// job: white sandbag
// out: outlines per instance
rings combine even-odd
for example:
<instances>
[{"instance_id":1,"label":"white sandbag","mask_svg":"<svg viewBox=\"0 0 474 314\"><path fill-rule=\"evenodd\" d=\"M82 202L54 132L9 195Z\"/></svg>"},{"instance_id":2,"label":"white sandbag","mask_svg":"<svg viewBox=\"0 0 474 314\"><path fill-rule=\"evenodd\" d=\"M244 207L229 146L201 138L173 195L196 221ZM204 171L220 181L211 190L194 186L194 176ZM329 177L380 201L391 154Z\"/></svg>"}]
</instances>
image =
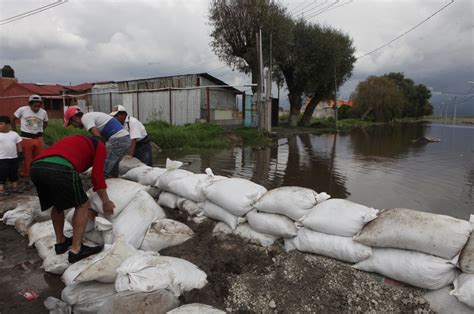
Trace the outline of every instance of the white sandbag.
<instances>
[{"instance_id":1,"label":"white sandbag","mask_svg":"<svg viewBox=\"0 0 474 314\"><path fill-rule=\"evenodd\" d=\"M75 284L68 285L62 290L61 295L61 299L70 305L74 305L88 301L98 300L115 294L114 284L107 283L103 283L91 281L92 282L73 283Z\"/></svg>"},{"instance_id":2,"label":"white sandbag","mask_svg":"<svg viewBox=\"0 0 474 314\"><path fill-rule=\"evenodd\" d=\"M104 244L113 244L114 235L113 234L113 224L108 219L101 217L96 217L95 220L95 230L101 233Z\"/></svg>"},{"instance_id":3,"label":"white sandbag","mask_svg":"<svg viewBox=\"0 0 474 314\"><path fill-rule=\"evenodd\" d=\"M142 176L139 177L138 182L143 185L151 186L156 187L159 179L162 174L166 172L166 169L157 167L152 167L147 173Z\"/></svg>"},{"instance_id":4,"label":"white sandbag","mask_svg":"<svg viewBox=\"0 0 474 314\"><path fill-rule=\"evenodd\" d=\"M254 210L247 213L246 217L251 228L256 231L262 233L279 237L292 237L297 236L298 230L294 222L285 216L276 214L271 214L258 212Z\"/></svg>"},{"instance_id":5,"label":"white sandbag","mask_svg":"<svg viewBox=\"0 0 474 314\"><path fill-rule=\"evenodd\" d=\"M310 229L328 234L350 237L361 231L365 224L371 221L377 217L378 210L342 199L330 199L320 203L313 208L301 219L301 223L306 227Z\"/></svg>"},{"instance_id":6,"label":"white sandbag","mask_svg":"<svg viewBox=\"0 0 474 314\"><path fill-rule=\"evenodd\" d=\"M145 236L140 249L146 251L159 251L165 248L179 245L183 243L191 238L195 235L193 231L186 225L180 222L173 220L164 218L162 219L158 219L153 221Z\"/></svg>"},{"instance_id":7,"label":"white sandbag","mask_svg":"<svg viewBox=\"0 0 474 314\"><path fill-rule=\"evenodd\" d=\"M139 182L140 178L144 177L146 174L152 170L152 167L145 165L143 165L138 167L130 169L128 172L121 176L122 179L130 180L135 182Z\"/></svg>"},{"instance_id":8,"label":"white sandbag","mask_svg":"<svg viewBox=\"0 0 474 314\"><path fill-rule=\"evenodd\" d=\"M255 203L254 207L262 212L278 214L284 215L296 221L306 214L312 208L317 204L331 197L325 193L318 193L311 189L293 186L285 186L268 191L265 195Z\"/></svg>"},{"instance_id":9,"label":"white sandbag","mask_svg":"<svg viewBox=\"0 0 474 314\"><path fill-rule=\"evenodd\" d=\"M108 252L111 248L111 246L105 246L103 250L100 253L92 255L72 264L66 269L60 279L65 283L66 286L72 285L70 284L76 283L76 279L78 275L88 268L91 263L96 260L97 256L102 258L107 255ZM70 304L72 303L67 302Z\"/></svg>"},{"instance_id":10,"label":"white sandbag","mask_svg":"<svg viewBox=\"0 0 474 314\"><path fill-rule=\"evenodd\" d=\"M49 314L71 314L71 307L65 302L59 299L58 299L51 296L47 297L43 303L45 307L49 312Z\"/></svg>"},{"instance_id":11,"label":"white sandbag","mask_svg":"<svg viewBox=\"0 0 474 314\"><path fill-rule=\"evenodd\" d=\"M118 314L141 313L159 314L164 313L179 306L180 302L171 292L163 289L151 292L143 292L139 293L135 292L127 292L130 294L125 296L123 291L107 298L107 301L103 304L97 314Z\"/></svg>"},{"instance_id":12,"label":"white sandbag","mask_svg":"<svg viewBox=\"0 0 474 314\"><path fill-rule=\"evenodd\" d=\"M95 229L94 228L95 222L88 217L87 223L84 232L88 232ZM74 215L75 209L73 209L69 211L65 216L66 221L72 225L73 221L73 217Z\"/></svg>"},{"instance_id":13,"label":"white sandbag","mask_svg":"<svg viewBox=\"0 0 474 314\"><path fill-rule=\"evenodd\" d=\"M185 213L188 217L194 217L203 215L203 211L204 203L197 203L193 201L183 198L179 198L176 203L177 208L181 211Z\"/></svg>"},{"instance_id":14,"label":"white sandbag","mask_svg":"<svg viewBox=\"0 0 474 314\"><path fill-rule=\"evenodd\" d=\"M105 252L105 254L98 254L88 265L83 271L79 273L75 280L77 282L93 281L94 280L106 283L114 283L117 275L116 270L124 260L133 255L138 251L130 245L121 237L112 245L111 249Z\"/></svg>"},{"instance_id":15,"label":"white sandbag","mask_svg":"<svg viewBox=\"0 0 474 314\"><path fill-rule=\"evenodd\" d=\"M143 162L136 158L126 155L122 159L119 164L119 174L122 175L126 174L129 170L145 165Z\"/></svg>"},{"instance_id":16,"label":"white sandbag","mask_svg":"<svg viewBox=\"0 0 474 314\"><path fill-rule=\"evenodd\" d=\"M36 223L31 226L28 231L29 246L31 246L37 242L39 240L44 237L55 235L55 230L54 232L53 224L51 220L50 220L48 221L47 221ZM66 221L64 223L64 232L69 232L72 230L72 226Z\"/></svg>"},{"instance_id":17,"label":"white sandbag","mask_svg":"<svg viewBox=\"0 0 474 314\"><path fill-rule=\"evenodd\" d=\"M48 254L44 259L41 267L47 272L59 275L62 275L69 266L68 256L68 252L58 255L55 251L53 247ZM82 243L88 246L93 246L97 245L87 240ZM35 246L39 243L37 242Z\"/></svg>"},{"instance_id":18,"label":"white sandbag","mask_svg":"<svg viewBox=\"0 0 474 314\"><path fill-rule=\"evenodd\" d=\"M454 281L454 290L450 291L450 295L454 296L461 302L473 308L474 312L474 274L469 274L461 273Z\"/></svg>"},{"instance_id":19,"label":"white sandbag","mask_svg":"<svg viewBox=\"0 0 474 314\"><path fill-rule=\"evenodd\" d=\"M179 161L175 161L168 158L167 157L165 167L167 171L170 171L178 169L183 165L183 162Z\"/></svg>"},{"instance_id":20,"label":"white sandbag","mask_svg":"<svg viewBox=\"0 0 474 314\"><path fill-rule=\"evenodd\" d=\"M248 180L239 178L228 178L226 179L220 180L203 189L207 199L208 200L226 210L236 216L244 216L249 211L250 211L254 203L264 195L267 191L267 189L260 185Z\"/></svg>"},{"instance_id":21,"label":"white sandbag","mask_svg":"<svg viewBox=\"0 0 474 314\"><path fill-rule=\"evenodd\" d=\"M203 191L203 188L213 183L226 178L222 176L215 176L210 168L206 168L206 174L194 174L175 180L171 181L168 185L171 192L182 197L195 202L204 202L206 198Z\"/></svg>"},{"instance_id":22,"label":"white sandbag","mask_svg":"<svg viewBox=\"0 0 474 314\"><path fill-rule=\"evenodd\" d=\"M148 292L160 289L166 289L172 291L175 296L179 296L183 292L202 288L207 283L206 274L195 265L185 260L173 257L165 256L160 256L155 252L147 252L140 251L126 260L125 260L117 270L118 275L114 285L117 292L130 290Z\"/></svg>"},{"instance_id":23,"label":"white sandbag","mask_svg":"<svg viewBox=\"0 0 474 314\"><path fill-rule=\"evenodd\" d=\"M96 230L92 230L90 231L85 233L84 235L84 239L88 239L87 240L92 242L96 245L104 245L105 243L102 232Z\"/></svg>"},{"instance_id":24,"label":"white sandbag","mask_svg":"<svg viewBox=\"0 0 474 314\"><path fill-rule=\"evenodd\" d=\"M42 238L35 242L35 247L40 258L44 260L49 254L52 250L54 253L54 249L56 242L56 238L55 234L51 234ZM66 237L72 237L72 231L68 230L65 234Z\"/></svg>"},{"instance_id":25,"label":"white sandbag","mask_svg":"<svg viewBox=\"0 0 474 314\"><path fill-rule=\"evenodd\" d=\"M106 179L107 187L107 192L110 199L115 205L114 212L109 218L112 219L118 216L123 209L131 202L139 191L143 190L147 191L148 187L142 185L131 181L117 178ZM89 197L91 204L91 208L101 214L103 214L102 203L98 194L90 189L87 193Z\"/></svg>"},{"instance_id":26,"label":"white sandbag","mask_svg":"<svg viewBox=\"0 0 474 314\"><path fill-rule=\"evenodd\" d=\"M450 286L446 286L442 288L437 290L429 290L423 294L423 298L429 303L431 309L434 313L447 314L472 314L473 310L472 308L458 301L458 300L455 296L451 296L449 293L452 288Z\"/></svg>"},{"instance_id":27,"label":"white sandbag","mask_svg":"<svg viewBox=\"0 0 474 314\"><path fill-rule=\"evenodd\" d=\"M39 198L35 196L23 196L17 198L9 203L7 202L1 205L5 211L2 218L3 223L7 225L15 225L17 220L21 220L23 225L28 226L36 221L36 216L41 214L41 207L39 202ZM46 212L50 216L50 210Z\"/></svg>"},{"instance_id":28,"label":"white sandbag","mask_svg":"<svg viewBox=\"0 0 474 314\"><path fill-rule=\"evenodd\" d=\"M159 197L158 202L159 205L162 206L172 209L176 208L178 200L180 197L172 193L168 192L162 192Z\"/></svg>"},{"instance_id":29,"label":"white sandbag","mask_svg":"<svg viewBox=\"0 0 474 314\"><path fill-rule=\"evenodd\" d=\"M459 262L458 264L460 269L465 273L467 273L474 274L474 232L471 232L471 234L467 243L462 250L460 255ZM470 220L471 226L474 230L474 215L470 215Z\"/></svg>"},{"instance_id":30,"label":"white sandbag","mask_svg":"<svg viewBox=\"0 0 474 314\"><path fill-rule=\"evenodd\" d=\"M369 272L375 272L399 281L418 287L433 290L443 287L452 283L458 274L456 268L451 261L435 256L413 251L399 249L385 248L372 248L372 256L352 266L357 269Z\"/></svg>"},{"instance_id":31,"label":"white sandbag","mask_svg":"<svg viewBox=\"0 0 474 314\"><path fill-rule=\"evenodd\" d=\"M203 209L203 214L207 217L223 222L229 226L233 230L235 230L238 224L245 222L246 220L245 218L236 216L219 206L209 201L205 201Z\"/></svg>"},{"instance_id":32,"label":"white sandbag","mask_svg":"<svg viewBox=\"0 0 474 314\"><path fill-rule=\"evenodd\" d=\"M252 244L261 246L266 247L273 245L278 238L274 236L260 233L252 229L247 223L239 225L234 231L229 226L224 223L217 223L213 230L213 234L217 236L227 235L229 234L233 234Z\"/></svg>"},{"instance_id":33,"label":"white sandbag","mask_svg":"<svg viewBox=\"0 0 474 314\"><path fill-rule=\"evenodd\" d=\"M189 171L181 169L175 169L177 170L173 170L167 171L161 174L156 185L157 186L162 190L165 191L172 192L172 191L169 185L171 182L189 176L193 175L193 173Z\"/></svg>"},{"instance_id":34,"label":"white sandbag","mask_svg":"<svg viewBox=\"0 0 474 314\"><path fill-rule=\"evenodd\" d=\"M470 222L445 215L434 214L408 209L397 208L383 211L377 218L367 224L358 235L354 237L355 241L366 245L378 247L397 248L417 251L437 256L448 259L452 259L459 253L466 243L469 237L471 230Z\"/></svg>"},{"instance_id":35,"label":"white sandbag","mask_svg":"<svg viewBox=\"0 0 474 314\"><path fill-rule=\"evenodd\" d=\"M358 243L354 242L351 237L345 237L317 232L306 228L301 228L296 237L284 239L285 245L285 250L288 251L295 249L305 252L313 253L330 257L346 262L355 263L369 258L372 254L372 248Z\"/></svg>"},{"instance_id":36,"label":"white sandbag","mask_svg":"<svg viewBox=\"0 0 474 314\"><path fill-rule=\"evenodd\" d=\"M153 220L166 217L163 210L154 200L150 195L143 191L139 191L133 201L130 202L123 210L118 217L113 220L113 228L114 240L123 235L126 241L135 248L139 248L147 231Z\"/></svg>"},{"instance_id":37,"label":"white sandbag","mask_svg":"<svg viewBox=\"0 0 474 314\"><path fill-rule=\"evenodd\" d=\"M195 303L191 303L193 304L186 304L175 309L167 312L167 314L192 314L196 313L205 314L225 314L226 312L215 308L211 306L203 304Z\"/></svg>"}]
</instances>

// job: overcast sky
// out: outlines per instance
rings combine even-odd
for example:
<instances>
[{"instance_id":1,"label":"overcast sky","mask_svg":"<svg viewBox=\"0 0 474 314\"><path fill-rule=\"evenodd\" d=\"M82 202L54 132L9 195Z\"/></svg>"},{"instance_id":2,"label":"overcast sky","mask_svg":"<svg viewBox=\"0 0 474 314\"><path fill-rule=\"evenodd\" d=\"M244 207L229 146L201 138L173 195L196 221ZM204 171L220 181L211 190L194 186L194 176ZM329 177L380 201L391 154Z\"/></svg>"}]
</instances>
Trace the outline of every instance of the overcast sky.
<instances>
[{"instance_id":1,"label":"overcast sky","mask_svg":"<svg viewBox=\"0 0 474 314\"><path fill-rule=\"evenodd\" d=\"M209 0L168 0L140 1L70 0L64 4L22 19L0 25L0 57L1 63L13 66L17 78L22 82L58 83L62 84L143 78L184 73L208 72L232 85L242 85L250 82L250 78L237 72L233 72L216 58L209 46L211 29L207 20ZM370 75L379 75L390 72L403 72L409 77L432 88L435 108L443 101L447 101L457 93L460 100L468 98L464 94L474 94L474 84L467 83L474 80L474 0L456 0L451 5L410 33L381 50L358 60L355 66L352 78L341 89L341 98L348 98L360 80L364 80ZM309 21L332 26L348 34L353 39L358 57L388 42L425 19L452 0L341 0L335 5L347 4L309 19ZM0 0L0 21L55 2L54 0ZM305 10L305 17L318 11L316 5L326 6L336 0L280 0L282 4L288 7L290 12L298 13ZM460 109L474 108L474 98L462 104Z\"/></svg>"}]
</instances>

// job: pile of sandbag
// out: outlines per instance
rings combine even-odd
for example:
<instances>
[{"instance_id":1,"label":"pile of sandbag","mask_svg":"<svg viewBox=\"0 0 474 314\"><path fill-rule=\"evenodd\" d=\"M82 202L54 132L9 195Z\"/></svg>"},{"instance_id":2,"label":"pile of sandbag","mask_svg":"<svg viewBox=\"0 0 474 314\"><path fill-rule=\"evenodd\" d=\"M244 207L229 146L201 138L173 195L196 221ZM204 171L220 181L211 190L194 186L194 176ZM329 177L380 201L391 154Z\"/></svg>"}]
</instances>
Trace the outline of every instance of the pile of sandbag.
<instances>
[{"instance_id":1,"label":"pile of sandbag","mask_svg":"<svg viewBox=\"0 0 474 314\"><path fill-rule=\"evenodd\" d=\"M452 283L458 275L458 271L456 267L457 257L465 245L471 233L470 222L443 215L439 215L401 208L396 208L383 211L377 218L367 224L358 235L353 238L356 242L373 247L373 252L371 257L356 264L353 268L371 272L376 272L394 279L419 287L429 289L438 289Z\"/></svg>"}]
</instances>

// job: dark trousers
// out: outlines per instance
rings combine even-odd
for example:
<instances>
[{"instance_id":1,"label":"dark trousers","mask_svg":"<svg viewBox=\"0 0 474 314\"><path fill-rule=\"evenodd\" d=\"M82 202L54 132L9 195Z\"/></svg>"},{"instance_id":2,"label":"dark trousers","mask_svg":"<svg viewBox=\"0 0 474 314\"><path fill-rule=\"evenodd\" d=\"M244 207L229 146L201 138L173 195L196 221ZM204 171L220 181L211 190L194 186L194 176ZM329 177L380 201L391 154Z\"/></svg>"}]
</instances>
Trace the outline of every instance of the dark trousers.
<instances>
[{"instance_id":1,"label":"dark trousers","mask_svg":"<svg viewBox=\"0 0 474 314\"><path fill-rule=\"evenodd\" d=\"M140 160L144 163L149 166L153 166L152 153L152 149L150 141L147 137L141 141L136 143L135 151L134 156Z\"/></svg>"}]
</instances>

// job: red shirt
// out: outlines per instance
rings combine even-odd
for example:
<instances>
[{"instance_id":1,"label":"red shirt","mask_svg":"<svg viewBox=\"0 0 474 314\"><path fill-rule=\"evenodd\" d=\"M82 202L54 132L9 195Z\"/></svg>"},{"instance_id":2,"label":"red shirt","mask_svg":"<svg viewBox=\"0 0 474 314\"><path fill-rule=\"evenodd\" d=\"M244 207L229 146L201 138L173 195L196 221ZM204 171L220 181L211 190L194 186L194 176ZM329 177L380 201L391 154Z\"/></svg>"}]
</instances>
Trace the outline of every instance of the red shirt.
<instances>
[{"instance_id":1,"label":"red shirt","mask_svg":"<svg viewBox=\"0 0 474 314\"><path fill-rule=\"evenodd\" d=\"M94 147L94 143L95 139L81 135L75 135L73 136L65 137L50 147L46 149L38 156L34 159L36 160L47 157L54 156L59 156L69 161L78 173L84 172L92 166L92 177L93 189L94 191L107 188L104 173L104 166L106 155L106 149L104 144L98 140L96 142L96 147Z\"/></svg>"}]
</instances>

